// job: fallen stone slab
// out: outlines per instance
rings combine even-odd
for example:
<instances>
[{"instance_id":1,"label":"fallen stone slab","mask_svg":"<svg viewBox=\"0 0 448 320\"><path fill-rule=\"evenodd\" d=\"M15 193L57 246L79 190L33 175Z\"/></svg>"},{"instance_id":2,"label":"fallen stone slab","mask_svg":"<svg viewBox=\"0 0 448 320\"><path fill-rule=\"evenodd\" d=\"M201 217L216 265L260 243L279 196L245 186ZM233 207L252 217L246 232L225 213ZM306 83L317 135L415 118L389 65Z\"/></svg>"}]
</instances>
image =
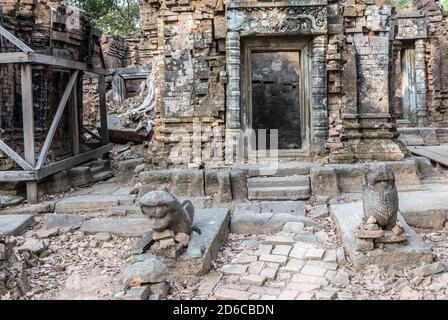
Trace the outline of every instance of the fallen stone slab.
<instances>
[{"instance_id":1,"label":"fallen stone slab","mask_svg":"<svg viewBox=\"0 0 448 320\"><path fill-rule=\"evenodd\" d=\"M427 229L442 229L445 223L448 219L448 198L447 193L443 192L427 191L417 191L415 192L407 192L399 193L399 208L401 213L408 224L413 227Z\"/></svg>"},{"instance_id":2,"label":"fallen stone slab","mask_svg":"<svg viewBox=\"0 0 448 320\"><path fill-rule=\"evenodd\" d=\"M24 200L24 198L20 196L1 196L0 194L0 208L2 208L12 206L16 206L21 204Z\"/></svg>"},{"instance_id":3,"label":"fallen stone slab","mask_svg":"<svg viewBox=\"0 0 448 320\"><path fill-rule=\"evenodd\" d=\"M226 208L211 208L209 209L200 209L195 212L193 223L194 227L200 230L200 234L194 231L190 236L190 240L187 251L187 254L181 257L181 268L188 271L189 274L202 275L208 272L212 268L212 263L216 258L229 233L230 211Z\"/></svg>"},{"instance_id":4,"label":"fallen stone slab","mask_svg":"<svg viewBox=\"0 0 448 320\"><path fill-rule=\"evenodd\" d=\"M6 208L0 211L1 214L31 214L36 215L36 214L53 212L55 203L54 201L46 201L41 203L23 206Z\"/></svg>"},{"instance_id":5,"label":"fallen stone slab","mask_svg":"<svg viewBox=\"0 0 448 320\"><path fill-rule=\"evenodd\" d=\"M246 214L243 213L239 214L233 214L231 222L231 232L239 234L271 234L281 232L284 225L290 222L300 222L304 224L304 226L314 226L318 228L319 224L311 219L306 217L294 214L282 213L274 214L270 213Z\"/></svg>"},{"instance_id":6,"label":"fallen stone slab","mask_svg":"<svg viewBox=\"0 0 448 320\"><path fill-rule=\"evenodd\" d=\"M81 231L89 234L102 233L108 233L117 235L125 237L137 237L142 236L146 233L151 229L151 224L147 218L108 218L104 219L87 220L81 224Z\"/></svg>"},{"instance_id":7,"label":"fallen stone slab","mask_svg":"<svg viewBox=\"0 0 448 320\"><path fill-rule=\"evenodd\" d=\"M44 220L43 227L48 230L51 229L69 228L70 227L80 226L86 219L86 217L80 215L70 214L49 213L44 215Z\"/></svg>"},{"instance_id":8,"label":"fallen stone slab","mask_svg":"<svg viewBox=\"0 0 448 320\"><path fill-rule=\"evenodd\" d=\"M422 266L413 270L414 275L423 277L443 272L447 270L448 270L448 269L447 265L442 262L439 261L434 263Z\"/></svg>"},{"instance_id":9,"label":"fallen stone slab","mask_svg":"<svg viewBox=\"0 0 448 320\"><path fill-rule=\"evenodd\" d=\"M12 235L17 236L22 234L26 229L28 227L34 224L35 221L33 215L29 214L21 214L17 215L0 215L0 235Z\"/></svg>"},{"instance_id":10,"label":"fallen stone slab","mask_svg":"<svg viewBox=\"0 0 448 320\"><path fill-rule=\"evenodd\" d=\"M78 196L73 196L65 198L57 202L55 206L55 211L60 212L66 213L84 211L101 210L108 209L111 207L121 205L132 205L134 202L134 198L129 196L119 195L82 195Z\"/></svg>"},{"instance_id":11,"label":"fallen stone slab","mask_svg":"<svg viewBox=\"0 0 448 320\"><path fill-rule=\"evenodd\" d=\"M433 256L431 250L405 221L401 214L398 214L398 219L404 228L408 241L404 244L389 244L385 245L383 250L378 248L368 252L362 252L356 251L357 240L352 232L357 229L361 222L363 214L362 202L358 201L356 202L330 205L331 216L336 225L338 230L342 236L344 247L351 258L355 269L362 269L370 265L376 265L380 267L406 267L418 265L424 263L429 263L433 261Z\"/></svg>"}]
</instances>

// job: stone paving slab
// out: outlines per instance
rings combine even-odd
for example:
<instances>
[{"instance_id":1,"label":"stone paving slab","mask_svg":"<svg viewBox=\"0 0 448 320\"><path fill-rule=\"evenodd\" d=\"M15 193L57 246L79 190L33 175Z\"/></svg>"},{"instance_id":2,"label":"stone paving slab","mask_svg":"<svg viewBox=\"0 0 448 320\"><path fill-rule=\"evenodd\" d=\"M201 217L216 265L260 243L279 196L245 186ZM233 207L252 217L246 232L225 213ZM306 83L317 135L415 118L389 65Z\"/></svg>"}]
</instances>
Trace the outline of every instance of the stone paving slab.
<instances>
[{"instance_id":1,"label":"stone paving slab","mask_svg":"<svg viewBox=\"0 0 448 320\"><path fill-rule=\"evenodd\" d=\"M27 227L33 225L35 221L32 214L19 214L17 215L0 215L0 235L12 235L16 236L21 235L25 231Z\"/></svg>"},{"instance_id":2,"label":"stone paving slab","mask_svg":"<svg viewBox=\"0 0 448 320\"><path fill-rule=\"evenodd\" d=\"M411 226L419 228L432 229L442 229L445 223L448 219L448 189L447 192L435 192L433 191L429 192L425 191L407 192L399 192L399 205L400 211L407 223Z\"/></svg>"},{"instance_id":3,"label":"stone paving slab","mask_svg":"<svg viewBox=\"0 0 448 320\"><path fill-rule=\"evenodd\" d=\"M81 231L89 234L102 233L107 233L114 234L125 237L139 237L144 235L151 227L148 219L144 218L107 218L105 219L94 219L85 221L81 225Z\"/></svg>"},{"instance_id":4,"label":"stone paving slab","mask_svg":"<svg viewBox=\"0 0 448 320\"><path fill-rule=\"evenodd\" d=\"M133 197L121 195L81 195L77 196L73 196L65 198L57 202L55 206L55 211L60 212L68 213L73 212L83 211L100 210L108 209L111 207L121 205L132 205L135 199Z\"/></svg>"},{"instance_id":5,"label":"stone paving slab","mask_svg":"<svg viewBox=\"0 0 448 320\"><path fill-rule=\"evenodd\" d=\"M341 204L331 204L330 209L332 218L341 234L346 251L351 257L354 267L358 269L364 268L370 265L376 265L380 267L406 267L425 263L429 263L433 261L433 256L430 249L415 232L405 221L401 214L398 215L398 219L404 227L407 237L407 244L387 244L383 250L377 249L367 252L362 252L356 251L356 239L353 233L360 223L363 215L362 202L356 202Z\"/></svg>"},{"instance_id":6,"label":"stone paving slab","mask_svg":"<svg viewBox=\"0 0 448 320\"><path fill-rule=\"evenodd\" d=\"M80 215L70 214L49 213L44 215L44 221L43 225L45 229L54 229L72 227L76 226L80 226L86 219L86 217Z\"/></svg>"}]
</instances>

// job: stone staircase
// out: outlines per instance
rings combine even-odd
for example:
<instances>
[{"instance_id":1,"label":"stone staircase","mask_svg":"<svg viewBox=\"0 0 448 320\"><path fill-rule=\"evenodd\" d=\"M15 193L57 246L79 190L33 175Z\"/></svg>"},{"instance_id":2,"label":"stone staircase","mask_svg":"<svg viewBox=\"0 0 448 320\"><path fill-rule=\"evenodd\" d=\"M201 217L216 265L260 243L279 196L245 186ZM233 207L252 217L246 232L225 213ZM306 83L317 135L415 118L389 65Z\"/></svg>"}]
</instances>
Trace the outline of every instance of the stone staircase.
<instances>
[{"instance_id":1,"label":"stone staircase","mask_svg":"<svg viewBox=\"0 0 448 320\"><path fill-rule=\"evenodd\" d=\"M306 175L294 175L290 176L270 176L252 177L248 179L248 196L249 200L304 200L309 199L311 194L310 185L310 178Z\"/></svg>"}]
</instances>

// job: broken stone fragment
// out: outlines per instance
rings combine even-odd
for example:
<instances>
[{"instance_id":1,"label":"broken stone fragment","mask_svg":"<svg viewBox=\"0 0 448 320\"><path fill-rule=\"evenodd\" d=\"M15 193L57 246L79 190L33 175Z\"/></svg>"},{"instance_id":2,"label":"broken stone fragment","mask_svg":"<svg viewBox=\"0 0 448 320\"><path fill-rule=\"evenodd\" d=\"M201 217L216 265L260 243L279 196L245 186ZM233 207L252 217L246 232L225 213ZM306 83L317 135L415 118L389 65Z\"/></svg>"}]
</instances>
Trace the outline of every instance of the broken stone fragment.
<instances>
[{"instance_id":1,"label":"broken stone fragment","mask_svg":"<svg viewBox=\"0 0 448 320\"><path fill-rule=\"evenodd\" d=\"M154 232L153 237L154 241L156 241L169 238L174 238L174 232L171 230L167 229L161 232Z\"/></svg>"},{"instance_id":2,"label":"broken stone fragment","mask_svg":"<svg viewBox=\"0 0 448 320\"><path fill-rule=\"evenodd\" d=\"M364 239L374 239L382 237L384 235L384 231L382 230L361 230L357 229L359 230L354 231L354 233L357 238Z\"/></svg>"},{"instance_id":3,"label":"broken stone fragment","mask_svg":"<svg viewBox=\"0 0 448 320\"><path fill-rule=\"evenodd\" d=\"M127 266L123 272L122 277L123 284L134 287L139 286L144 283L157 283L162 282L167 280L168 276L168 270L165 264L160 261L152 255L148 254L143 254L136 257L136 261L133 263Z\"/></svg>"},{"instance_id":4,"label":"broken stone fragment","mask_svg":"<svg viewBox=\"0 0 448 320\"><path fill-rule=\"evenodd\" d=\"M39 254L43 252L47 247L47 242L43 240L34 239L30 238L31 239L27 239L18 249L20 253L22 251L26 251L26 250L38 255Z\"/></svg>"},{"instance_id":5,"label":"broken stone fragment","mask_svg":"<svg viewBox=\"0 0 448 320\"><path fill-rule=\"evenodd\" d=\"M170 288L170 286L166 281L158 283L149 285L149 289L151 294L158 294L159 296L164 298L165 297L169 294Z\"/></svg>"},{"instance_id":6,"label":"broken stone fragment","mask_svg":"<svg viewBox=\"0 0 448 320\"><path fill-rule=\"evenodd\" d=\"M371 251L375 249L374 241L370 239L363 239L359 238L361 239L357 239L357 251Z\"/></svg>"},{"instance_id":7,"label":"broken stone fragment","mask_svg":"<svg viewBox=\"0 0 448 320\"><path fill-rule=\"evenodd\" d=\"M414 273L415 276L422 276L422 277L431 275L443 272L447 270L447 266L443 263L439 261L431 264L425 265L421 267L414 269L413 273Z\"/></svg>"},{"instance_id":8,"label":"broken stone fragment","mask_svg":"<svg viewBox=\"0 0 448 320\"><path fill-rule=\"evenodd\" d=\"M405 233L402 233L398 235L391 231L385 230L383 236L379 238L376 238L375 241L377 243L397 243L406 241L406 237Z\"/></svg>"},{"instance_id":9,"label":"broken stone fragment","mask_svg":"<svg viewBox=\"0 0 448 320\"><path fill-rule=\"evenodd\" d=\"M177 233L175 237L175 241L182 244L185 247L187 247L190 239L189 235L184 233Z\"/></svg>"},{"instance_id":10,"label":"broken stone fragment","mask_svg":"<svg viewBox=\"0 0 448 320\"><path fill-rule=\"evenodd\" d=\"M392 231L395 235L399 235L403 233L404 232L404 228L400 225L399 224L398 222L392 229Z\"/></svg>"},{"instance_id":11,"label":"broken stone fragment","mask_svg":"<svg viewBox=\"0 0 448 320\"><path fill-rule=\"evenodd\" d=\"M376 217L370 216L369 217L366 222L366 224L376 224L377 222L378 221L374 218Z\"/></svg>"}]
</instances>

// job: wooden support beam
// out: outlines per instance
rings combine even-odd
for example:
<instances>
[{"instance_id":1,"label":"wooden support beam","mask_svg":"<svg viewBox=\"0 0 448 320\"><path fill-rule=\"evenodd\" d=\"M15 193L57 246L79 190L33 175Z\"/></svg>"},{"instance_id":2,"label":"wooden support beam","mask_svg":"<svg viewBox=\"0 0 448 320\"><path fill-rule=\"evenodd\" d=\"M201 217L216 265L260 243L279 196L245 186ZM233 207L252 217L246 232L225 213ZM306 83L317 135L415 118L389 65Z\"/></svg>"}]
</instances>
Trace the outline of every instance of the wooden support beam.
<instances>
[{"instance_id":1,"label":"wooden support beam","mask_svg":"<svg viewBox=\"0 0 448 320\"><path fill-rule=\"evenodd\" d=\"M23 169L26 170L34 170L34 168L11 148L1 139L0 140L0 150L2 151L15 162Z\"/></svg>"},{"instance_id":2,"label":"wooden support beam","mask_svg":"<svg viewBox=\"0 0 448 320\"><path fill-rule=\"evenodd\" d=\"M29 57L27 53L21 52L9 52L5 53L0 53L0 64L26 63L29 62Z\"/></svg>"},{"instance_id":3,"label":"wooden support beam","mask_svg":"<svg viewBox=\"0 0 448 320\"><path fill-rule=\"evenodd\" d=\"M79 118L78 114L77 91L77 87L78 77L75 81L72 92L71 98L69 118L70 131L72 143L72 152L74 156L79 154L80 152Z\"/></svg>"},{"instance_id":4,"label":"wooden support beam","mask_svg":"<svg viewBox=\"0 0 448 320\"><path fill-rule=\"evenodd\" d=\"M55 134L58 126L62 117L66 105L78 76L78 72L77 70L72 73L59 105L49 130L42 148L37 162L36 169L42 168Z\"/></svg>"},{"instance_id":5,"label":"wooden support beam","mask_svg":"<svg viewBox=\"0 0 448 320\"><path fill-rule=\"evenodd\" d=\"M104 75L108 75L107 69L90 66L88 64L76 61L48 55L34 53L30 55L30 61L37 64L41 64L48 65L82 71L86 71L98 74Z\"/></svg>"},{"instance_id":6,"label":"wooden support beam","mask_svg":"<svg viewBox=\"0 0 448 320\"><path fill-rule=\"evenodd\" d=\"M1 26L0 27L0 36L2 36L12 43L13 44L22 51L25 52L35 52L31 48L7 30Z\"/></svg>"},{"instance_id":7,"label":"wooden support beam","mask_svg":"<svg viewBox=\"0 0 448 320\"><path fill-rule=\"evenodd\" d=\"M81 154L46 166L38 170L37 171L37 179L42 179L48 176L53 174L73 167L79 164L84 163L90 160L95 159L112 150L112 144L108 144Z\"/></svg>"},{"instance_id":8,"label":"wooden support beam","mask_svg":"<svg viewBox=\"0 0 448 320\"><path fill-rule=\"evenodd\" d=\"M37 174L33 171L0 171L0 182L13 182L32 181L36 181L37 179Z\"/></svg>"},{"instance_id":9,"label":"wooden support beam","mask_svg":"<svg viewBox=\"0 0 448 320\"><path fill-rule=\"evenodd\" d=\"M100 125L101 123L100 133L102 145L106 145L109 143L109 139L107 121L107 112L106 97L105 78L104 76L100 76L98 80L99 82L99 93L100 115Z\"/></svg>"},{"instance_id":10,"label":"wooden support beam","mask_svg":"<svg viewBox=\"0 0 448 320\"><path fill-rule=\"evenodd\" d=\"M21 65L21 83L22 105L23 131L24 139L24 149L25 159L34 169L35 165L35 152L34 129L34 116L33 99L32 76L32 65L28 63ZM27 182L26 186L27 192L27 199L29 203L38 203L38 187L36 182Z\"/></svg>"}]
</instances>

